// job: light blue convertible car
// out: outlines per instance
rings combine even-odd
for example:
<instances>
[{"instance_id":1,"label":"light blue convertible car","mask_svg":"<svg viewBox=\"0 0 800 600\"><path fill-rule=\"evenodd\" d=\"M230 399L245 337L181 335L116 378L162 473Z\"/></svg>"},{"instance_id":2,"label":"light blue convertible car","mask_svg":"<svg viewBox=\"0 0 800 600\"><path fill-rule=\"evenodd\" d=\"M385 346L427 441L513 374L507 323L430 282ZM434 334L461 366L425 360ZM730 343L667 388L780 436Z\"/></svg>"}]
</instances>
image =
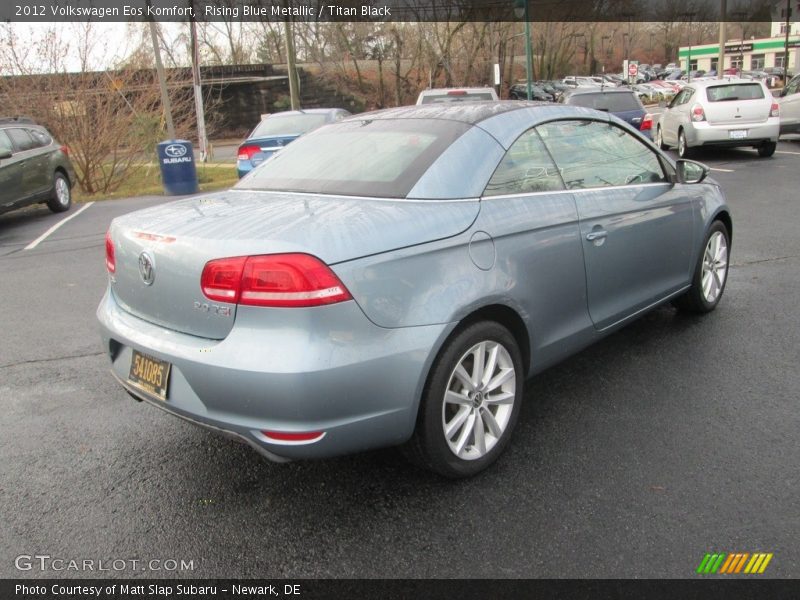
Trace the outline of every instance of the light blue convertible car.
<instances>
[{"instance_id":1,"label":"light blue convertible car","mask_svg":"<svg viewBox=\"0 0 800 600\"><path fill-rule=\"evenodd\" d=\"M404 107L350 117L298 139L230 190L177 201L115 218L106 237L106 259L110 284L97 312L113 375L130 394L194 423L240 438L273 460L319 458L400 444L415 461L450 478L473 475L493 463L508 443L519 414L525 380L657 306L671 301L682 309L707 313L719 303L727 276L733 222L722 191L699 162L671 160L635 130L608 114L578 107L519 102Z\"/></svg>"}]
</instances>

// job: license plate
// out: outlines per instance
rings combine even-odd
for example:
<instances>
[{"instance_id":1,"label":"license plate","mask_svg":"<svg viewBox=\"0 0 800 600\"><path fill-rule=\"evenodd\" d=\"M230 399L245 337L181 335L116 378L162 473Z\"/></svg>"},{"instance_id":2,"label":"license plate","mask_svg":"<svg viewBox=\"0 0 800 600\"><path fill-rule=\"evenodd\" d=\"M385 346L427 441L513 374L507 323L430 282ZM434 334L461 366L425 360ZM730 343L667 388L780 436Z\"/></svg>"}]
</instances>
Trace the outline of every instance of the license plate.
<instances>
[{"instance_id":1,"label":"license plate","mask_svg":"<svg viewBox=\"0 0 800 600\"><path fill-rule=\"evenodd\" d=\"M730 130L729 133L730 139L744 139L747 137L748 131L746 130Z\"/></svg>"},{"instance_id":2,"label":"license plate","mask_svg":"<svg viewBox=\"0 0 800 600\"><path fill-rule=\"evenodd\" d=\"M128 380L132 384L142 390L162 400L166 400L166 394L171 364L166 362L133 350Z\"/></svg>"}]
</instances>

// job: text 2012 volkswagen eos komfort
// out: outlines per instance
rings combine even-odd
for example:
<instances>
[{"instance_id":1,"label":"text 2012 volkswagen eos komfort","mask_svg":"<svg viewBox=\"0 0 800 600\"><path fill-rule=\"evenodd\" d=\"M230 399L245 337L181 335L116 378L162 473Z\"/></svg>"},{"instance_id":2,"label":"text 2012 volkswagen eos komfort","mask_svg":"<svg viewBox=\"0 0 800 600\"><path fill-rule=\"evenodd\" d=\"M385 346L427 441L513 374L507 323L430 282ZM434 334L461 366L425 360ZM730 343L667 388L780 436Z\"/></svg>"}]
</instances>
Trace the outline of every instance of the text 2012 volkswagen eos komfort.
<instances>
[{"instance_id":1,"label":"text 2012 volkswagen eos komfort","mask_svg":"<svg viewBox=\"0 0 800 600\"><path fill-rule=\"evenodd\" d=\"M349 118L300 138L225 192L185 199L125 215L112 221L105 244L109 286L97 312L114 376L132 395L197 424L238 436L273 460L320 458L401 443L415 461L446 476L468 476L485 468L501 454L518 419L526 379L662 303L672 301L683 309L707 313L718 304L726 283L732 224L723 193L701 164L683 159L674 163L633 128L605 113L583 108L519 102L401 107Z\"/></svg>"}]
</instances>

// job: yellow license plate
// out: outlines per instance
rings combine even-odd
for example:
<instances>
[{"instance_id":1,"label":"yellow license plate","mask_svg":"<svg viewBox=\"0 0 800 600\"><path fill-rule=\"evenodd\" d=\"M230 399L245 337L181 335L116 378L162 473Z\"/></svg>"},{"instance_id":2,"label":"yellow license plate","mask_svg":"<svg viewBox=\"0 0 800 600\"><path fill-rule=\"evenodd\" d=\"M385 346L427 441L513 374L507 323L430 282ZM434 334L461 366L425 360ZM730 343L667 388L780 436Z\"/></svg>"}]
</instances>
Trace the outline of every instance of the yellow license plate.
<instances>
[{"instance_id":1,"label":"yellow license plate","mask_svg":"<svg viewBox=\"0 0 800 600\"><path fill-rule=\"evenodd\" d=\"M130 369L128 379L130 383L142 390L162 400L166 400L166 394L171 364L166 362L133 350Z\"/></svg>"}]
</instances>

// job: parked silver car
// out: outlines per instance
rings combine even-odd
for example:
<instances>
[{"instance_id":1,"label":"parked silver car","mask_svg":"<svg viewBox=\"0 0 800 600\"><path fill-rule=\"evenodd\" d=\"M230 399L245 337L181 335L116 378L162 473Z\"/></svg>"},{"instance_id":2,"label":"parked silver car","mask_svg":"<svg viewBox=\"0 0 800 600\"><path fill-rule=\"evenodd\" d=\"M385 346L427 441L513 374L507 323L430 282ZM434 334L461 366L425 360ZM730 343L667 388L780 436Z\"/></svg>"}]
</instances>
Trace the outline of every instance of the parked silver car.
<instances>
[{"instance_id":1,"label":"parked silver car","mask_svg":"<svg viewBox=\"0 0 800 600\"><path fill-rule=\"evenodd\" d=\"M780 134L800 133L800 75L795 75L789 82L781 92L778 100L780 107Z\"/></svg>"},{"instance_id":2,"label":"parked silver car","mask_svg":"<svg viewBox=\"0 0 800 600\"><path fill-rule=\"evenodd\" d=\"M760 156L767 157L774 155L779 134L779 105L763 82L731 79L692 82L685 86L666 108L662 114L656 127L656 143L663 149L677 145L679 157L689 157L693 148L705 146L751 146L757 149Z\"/></svg>"},{"instance_id":3,"label":"parked silver car","mask_svg":"<svg viewBox=\"0 0 800 600\"><path fill-rule=\"evenodd\" d=\"M715 309L725 288L732 227L730 212L718 184L705 179L708 168L691 161L673 162L636 131L607 113L576 107L512 101L504 102L404 107L351 117L303 136L257 168L231 190L181 200L115 218L107 234L105 255L110 282L97 312L113 375L131 395L194 423L239 437L273 460L316 458L400 444L416 462L449 477L471 476L491 464L507 444L519 415L525 380L667 301L700 313Z\"/></svg>"}]
</instances>

